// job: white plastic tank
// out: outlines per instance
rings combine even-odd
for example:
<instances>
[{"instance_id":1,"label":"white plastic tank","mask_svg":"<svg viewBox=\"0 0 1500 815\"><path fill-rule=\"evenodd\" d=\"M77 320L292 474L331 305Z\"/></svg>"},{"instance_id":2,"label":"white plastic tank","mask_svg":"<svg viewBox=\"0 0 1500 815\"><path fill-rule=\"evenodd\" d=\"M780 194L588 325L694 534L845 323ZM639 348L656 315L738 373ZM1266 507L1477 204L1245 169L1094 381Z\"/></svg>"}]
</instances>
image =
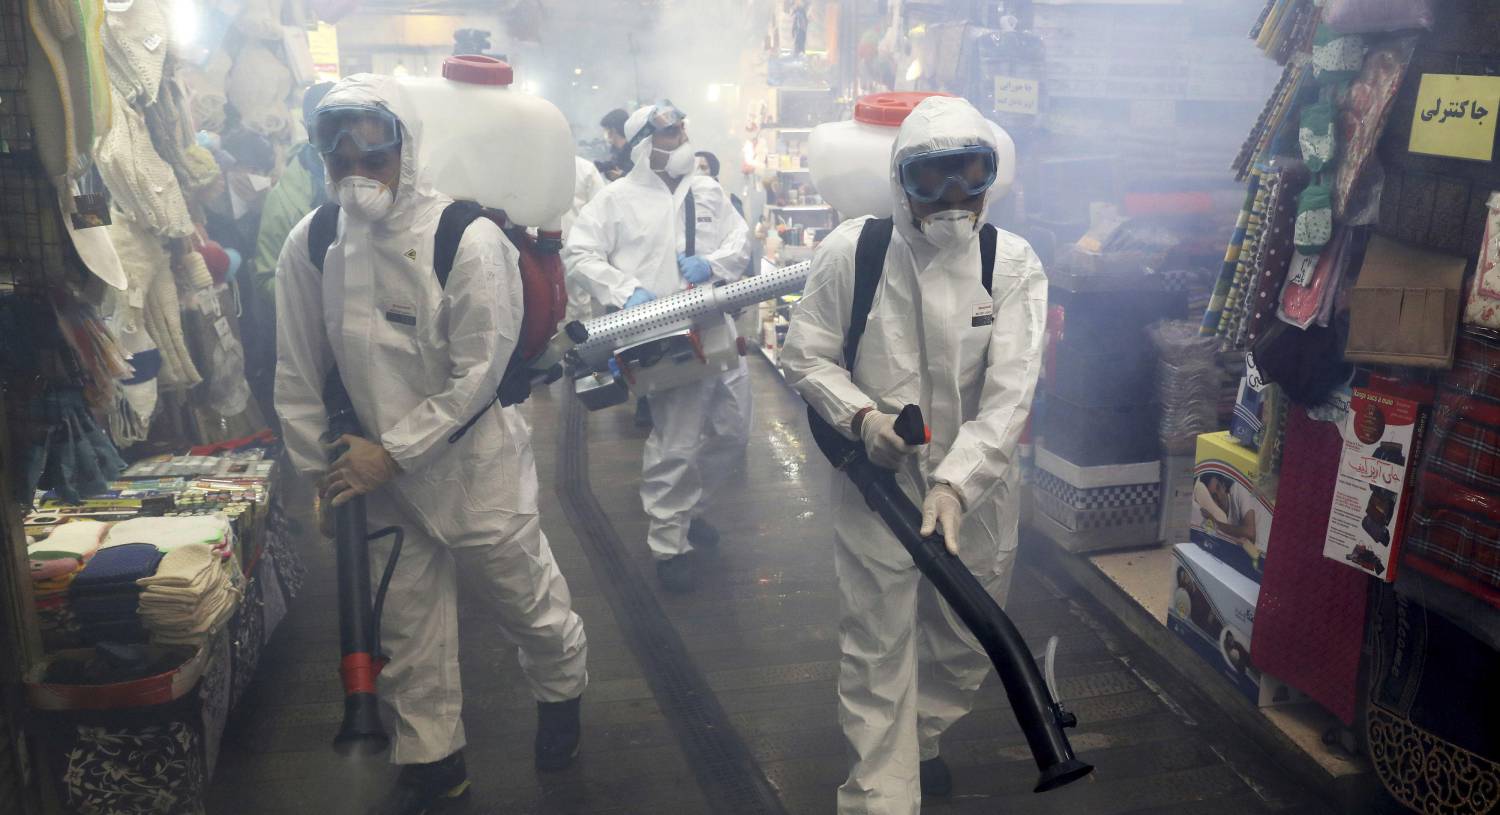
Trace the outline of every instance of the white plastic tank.
<instances>
[{"instance_id":1,"label":"white plastic tank","mask_svg":"<svg viewBox=\"0 0 1500 815\"><path fill-rule=\"evenodd\" d=\"M505 211L511 221L529 227L556 231L572 204L575 168L572 133L564 115L547 100L513 89L514 73L506 62L483 56L454 56L444 60L442 78L401 77L399 81L422 122L420 161L434 187L447 195Z\"/></svg>"},{"instance_id":2,"label":"white plastic tank","mask_svg":"<svg viewBox=\"0 0 1500 815\"><path fill-rule=\"evenodd\" d=\"M856 100L853 119L819 125L812 130L809 143L809 168L812 182L822 198L845 219L869 215L884 217L891 215L893 205L890 175L891 152L899 126L918 104L929 97L951 95L939 92L891 92L863 96ZM999 158L997 199L1014 183L1015 163L1013 142L1003 129L991 122L996 134Z\"/></svg>"}]
</instances>

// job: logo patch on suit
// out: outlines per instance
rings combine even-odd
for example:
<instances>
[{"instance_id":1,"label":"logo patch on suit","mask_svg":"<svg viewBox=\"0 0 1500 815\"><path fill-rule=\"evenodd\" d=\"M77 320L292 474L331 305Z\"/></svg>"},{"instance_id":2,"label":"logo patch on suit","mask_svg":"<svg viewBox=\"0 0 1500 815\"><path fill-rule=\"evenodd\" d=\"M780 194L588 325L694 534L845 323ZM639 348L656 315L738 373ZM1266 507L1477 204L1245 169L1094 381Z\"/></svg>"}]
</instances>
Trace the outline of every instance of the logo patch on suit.
<instances>
[{"instance_id":1,"label":"logo patch on suit","mask_svg":"<svg viewBox=\"0 0 1500 815\"><path fill-rule=\"evenodd\" d=\"M994 321L992 301L986 301L974 305L971 321L971 327L984 327L992 325Z\"/></svg>"},{"instance_id":2,"label":"logo patch on suit","mask_svg":"<svg viewBox=\"0 0 1500 815\"><path fill-rule=\"evenodd\" d=\"M391 323L413 327L417 326L416 309L412 304L397 303L389 306L385 312L385 319Z\"/></svg>"},{"instance_id":3,"label":"logo patch on suit","mask_svg":"<svg viewBox=\"0 0 1500 815\"><path fill-rule=\"evenodd\" d=\"M712 215L701 215L696 217L696 222L702 224L708 223L712 223L713 219Z\"/></svg>"},{"instance_id":4,"label":"logo patch on suit","mask_svg":"<svg viewBox=\"0 0 1500 815\"><path fill-rule=\"evenodd\" d=\"M417 253L415 249L408 249L403 255L410 261L416 261L417 257Z\"/></svg>"}]
</instances>

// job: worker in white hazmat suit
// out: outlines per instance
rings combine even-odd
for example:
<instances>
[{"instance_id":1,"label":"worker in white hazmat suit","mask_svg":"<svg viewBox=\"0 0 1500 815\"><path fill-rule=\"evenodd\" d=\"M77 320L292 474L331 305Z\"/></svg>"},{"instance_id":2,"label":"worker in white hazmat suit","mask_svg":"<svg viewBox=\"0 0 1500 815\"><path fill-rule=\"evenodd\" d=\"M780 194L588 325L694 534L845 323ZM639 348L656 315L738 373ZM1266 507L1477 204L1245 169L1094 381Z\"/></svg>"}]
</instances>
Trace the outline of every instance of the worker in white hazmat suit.
<instances>
[{"instance_id":1,"label":"worker in white hazmat suit","mask_svg":"<svg viewBox=\"0 0 1500 815\"><path fill-rule=\"evenodd\" d=\"M1038 378L1046 307L1046 281L1039 260L1024 240L1004 232L996 233L991 289L984 289L979 218L990 198L1001 194L1013 171L1013 144L964 100L935 96L917 106L899 129L890 163L895 222L851 372L845 366L844 349L854 303L856 248L870 218L850 220L836 229L816 252L805 292L793 314L782 358L787 379L821 417L865 448L872 462L896 470L898 483L923 510L923 535L942 530L947 542L999 603L1007 595L1017 542L1016 450ZM990 664L977 641L919 572L911 557L844 476L836 474L833 489L836 570L841 598L840 720L855 762L838 795L839 812L915 815L922 795L949 795L952 779L939 754L939 736L968 710ZM931 443L914 448L894 432L895 415L907 404L919 405L931 429Z\"/></svg>"},{"instance_id":2,"label":"worker in white hazmat suit","mask_svg":"<svg viewBox=\"0 0 1500 815\"><path fill-rule=\"evenodd\" d=\"M565 243L571 234L572 227L582 209L606 186L607 182L592 162L579 156L575 156L575 180L572 208L562 217L562 232ZM567 320L586 320L602 313L602 309L583 285L568 279L565 283L568 296Z\"/></svg>"},{"instance_id":3,"label":"worker in white hazmat suit","mask_svg":"<svg viewBox=\"0 0 1500 815\"><path fill-rule=\"evenodd\" d=\"M747 226L718 182L696 174L696 158L686 132L683 114L668 103L638 109L624 125L634 165L627 176L605 187L579 214L563 252L568 278L603 305L626 308L697 285L738 280L743 275L749 254ZM742 361L734 370L649 397L654 426L644 449L641 497L650 522L648 541L665 589L686 592L694 587L692 548L717 544L718 533L701 517L716 492L740 466L748 439L751 408L748 374ZM733 331L732 321L725 317L725 330Z\"/></svg>"},{"instance_id":4,"label":"worker in white hazmat suit","mask_svg":"<svg viewBox=\"0 0 1500 815\"><path fill-rule=\"evenodd\" d=\"M340 206L335 236L318 270L308 249L315 213L294 227L280 255L277 272L278 352L275 398L290 456L300 471L320 477L325 509L366 493L370 529L400 525L405 541L385 605L382 632L390 662L379 675L378 688L392 736L392 759L403 768L394 792L380 811L406 815L467 793L457 633L457 576L466 574L491 607L491 619L518 648L521 666L540 709L535 758L540 770L561 769L578 753L579 701L587 681L585 632L538 521L537 480L527 424L518 409L490 404L518 336L523 310L517 251L490 220L474 220L461 235L445 285L434 274L435 231L451 199L432 190L416 161L421 130L399 86L387 76L357 75L343 80L319 103L310 140L324 154L331 200ZM322 395L326 375L336 366L366 436L340 439L346 450L331 466L319 438L328 426ZM389 542L372 546L372 567L379 572L389 551ZM449 436L476 415L479 420L457 441Z\"/></svg>"}]
</instances>

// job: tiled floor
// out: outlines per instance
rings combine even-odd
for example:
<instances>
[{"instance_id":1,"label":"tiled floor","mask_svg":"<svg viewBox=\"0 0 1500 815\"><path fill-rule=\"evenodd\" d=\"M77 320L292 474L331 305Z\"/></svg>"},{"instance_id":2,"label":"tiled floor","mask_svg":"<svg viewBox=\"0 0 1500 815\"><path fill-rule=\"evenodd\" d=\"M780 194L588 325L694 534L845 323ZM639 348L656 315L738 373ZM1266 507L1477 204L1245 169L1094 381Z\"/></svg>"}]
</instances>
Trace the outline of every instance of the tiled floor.
<instances>
[{"instance_id":1,"label":"tiled floor","mask_svg":"<svg viewBox=\"0 0 1500 815\"><path fill-rule=\"evenodd\" d=\"M833 812L834 791L847 770L835 706L837 604L825 504L828 470L808 440L801 406L760 359L751 359L756 415L746 471L713 516L725 540L704 558L700 590L687 598L658 593L644 543L645 520L637 496L642 435L624 407L587 417L588 486L626 555L609 566L596 539L581 541L563 508L566 500L575 520L584 484L556 485L564 418L560 389L538 394L529 404L542 487L544 525L588 629L591 684L585 697L583 754L574 769L540 778L530 766L535 707L525 694L514 655L475 602L462 604L467 759L475 793L462 811L473 813L727 813L739 785L769 782L769 805L742 811ZM950 730L943 749L956 774L956 797L924 806L933 813L1296 813L1325 811L1158 661L1108 622L1088 598L1067 597L1023 556L1008 611L1032 644L1058 634L1060 692L1081 723L1070 735L1081 757L1098 767L1094 776L1056 793L1032 795L1036 772L998 681L987 681L975 712ZM261 675L226 736L209 814L360 813L390 782L391 770L379 761L342 759L328 748L341 714L331 548L310 550L308 587L267 652ZM681 645L688 675L702 679L712 698L694 700L707 714L665 691L662 666L641 645L642 614L671 625L662 635ZM714 746L742 750L743 761L721 760L706 773L685 744L702 746L705 727ZM634 569L629 577L605 573L611 569Z\"/></svg>"}]
</instances>

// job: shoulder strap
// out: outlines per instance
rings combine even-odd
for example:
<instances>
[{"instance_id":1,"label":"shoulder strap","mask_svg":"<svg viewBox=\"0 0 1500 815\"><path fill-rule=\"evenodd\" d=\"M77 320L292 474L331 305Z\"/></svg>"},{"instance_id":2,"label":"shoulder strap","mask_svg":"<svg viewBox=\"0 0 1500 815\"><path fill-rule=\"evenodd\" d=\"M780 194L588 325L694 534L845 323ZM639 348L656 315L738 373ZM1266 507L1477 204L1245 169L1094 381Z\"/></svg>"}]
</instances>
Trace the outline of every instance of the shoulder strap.
<instances>
[{"instance_id":1,"label":"shoulder strap","mask_svg":"<svg viewBox=\"0 0 1500 815\"><path fill-rule=\"evenodd\" d=\"M465 231L472 222L483 216L483 209L479 204L469 201L455 201L443 209L435 235L433 265L440 287L446 287L446 281L452 269L460 242Z\"/></svg>"},{"instance_id":2,"label":"shoulder strap","mask_svg":"<svg viewBox=\"0 0 1500 815\"><path fill-rule=\"evenodd\" d=\"M688 190L684 200L685 255L692 256L696 255L695 248L696 214L695 199L692 190Z\"/></svg>"},{"instance_id":3,"label":"shoulder strap","mask_svg":"<svg viewBox=\"0 0 1500 815\"><path fill-rule=\"evenodd\" d=\"M987 292L993 292L992 284L997 242L997 228L990 224L986 224L981 227L980 234L980 242L982 269L982 283Z\"/></svg>"},{"instance_id":4,"label":"shoulder strap","mask_svg":"<svg viewBox=\"0 0 1500 815\"><path fill-rule=\"evenodd\" d=\"M316 209L309 224L308 237L308 245L309 259L321 275L327 252L337 236L339 205L332 202L323 204Z\"/></svg>"},{"instance_id":5,"label":"shoulder strap","mask_svg":"<svg viewBox=\"0 0 1500 815\"><path fill-rule=\"evenodd\" d=\"M865 329L868 315L873 303L873 298L883 271L883 267L893 229L893 218L869 219L862 228L856 247L855 260L855 279L849 327L844 346L845 366L847 370L853 370L859 344Z\"/></svg>"}]
</instances>

